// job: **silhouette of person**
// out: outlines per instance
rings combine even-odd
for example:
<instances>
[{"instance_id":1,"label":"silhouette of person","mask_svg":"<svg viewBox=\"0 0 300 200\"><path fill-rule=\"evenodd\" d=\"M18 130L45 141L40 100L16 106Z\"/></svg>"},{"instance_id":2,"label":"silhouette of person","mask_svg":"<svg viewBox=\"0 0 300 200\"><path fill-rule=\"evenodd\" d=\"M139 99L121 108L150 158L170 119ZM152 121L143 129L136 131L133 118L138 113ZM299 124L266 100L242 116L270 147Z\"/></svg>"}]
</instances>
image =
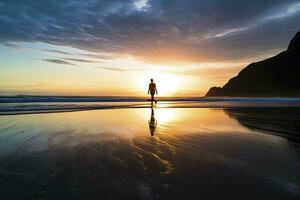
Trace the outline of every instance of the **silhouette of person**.
<instances>
[{"instance_id":1,"label":"silhouette of person","mask_svg":"<svg viewBox=\"0 0 300 200\"><path fill-rule=\"evenodd\" d=\"M154 110L151 106L151 116L149 121L148 119L149 128L151 136L155 136L154 135L157 125L157 120L155 119Z\"/></svg>"},{"instance_id":2,"label":"silhouette of person","mask_svg":"<svg viewBox=\"0 0 300 200\"><path fill-rule=\"evenodd\" d=\"M155 104L157 104L157 102L154 97L155 94L158 94L156 86L156 84L155 84L153 79L150 79L150 82L148 90L148 94L152 95L151 96L151 105L152 107L153 103L154 100Z\"/></svg>"}]
</instances>

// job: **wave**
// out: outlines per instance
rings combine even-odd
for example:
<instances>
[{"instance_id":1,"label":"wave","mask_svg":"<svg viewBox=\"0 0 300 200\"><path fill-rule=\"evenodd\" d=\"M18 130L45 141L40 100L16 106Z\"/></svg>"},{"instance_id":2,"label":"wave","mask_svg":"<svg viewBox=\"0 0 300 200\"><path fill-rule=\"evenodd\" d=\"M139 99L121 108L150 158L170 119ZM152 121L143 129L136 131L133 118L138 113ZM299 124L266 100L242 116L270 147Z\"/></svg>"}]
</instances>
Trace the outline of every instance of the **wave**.
<instances>
[{"instance_id":1,"label":"wave","mask_svg":"<svg viewBox=\"0 0 300 200\"><path fill-rule=\"evenodd\" d=\"M0 96L0 103L15 103L38 102L146 102L148 98L142 97L135 97L113 96L37 96L21 95L16 96ZM209 102L214 101L226 101L249 102L258 102L256 101L265 102L300 102L300 98L287 98L283 97L269 98L258 97L260 98L250 97L158 97L157 99L160 101L194 101Z\"/></svg>"},{"instance_id":2,"label":"wave","mask_svg":"<svg viewBox=\"0 0 300 200\"><path fill-rule=\"evenodd\" d=\"M111 109L148 108L151 106L150 102L142 101L135 101L114 102L109 102L28 102L6 103L0 103L0 115L32 114L39 113L65 112L69 112L89 110ZM155 106L158 108L256 108L254 107L263 108L261 107L268 108L290 107L299 108L300 106L300 101L288 100L268 100L264 99L256 100L253 99L249 100L236 100L223 100L217 99L219 100L184 101L161 101Z\"/></svg>"}]
</instances>

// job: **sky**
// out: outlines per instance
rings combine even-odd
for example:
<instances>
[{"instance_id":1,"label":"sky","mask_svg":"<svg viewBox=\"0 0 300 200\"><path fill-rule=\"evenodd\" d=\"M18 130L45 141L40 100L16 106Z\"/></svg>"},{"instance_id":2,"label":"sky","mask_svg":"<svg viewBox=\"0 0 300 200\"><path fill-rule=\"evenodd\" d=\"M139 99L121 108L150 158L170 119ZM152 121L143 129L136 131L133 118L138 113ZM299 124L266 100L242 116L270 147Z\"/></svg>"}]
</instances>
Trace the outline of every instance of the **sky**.
<instances>
[{"instance_id":1,"label":"sky","mask_svg":"<svg viewBox=\"0 0 300 200\"><path fill-rule=\"evenodd\" d=\"M272 56L286 49L291 39L300 29L300 0L144 0L0 0L0 95L15 95L19 94L34 95L73 95L112 96L146 96L150 77L155 79L160 96L203 96L211 86L222 86L232 77L249 64Z\"/></svg>"}]
</instances>

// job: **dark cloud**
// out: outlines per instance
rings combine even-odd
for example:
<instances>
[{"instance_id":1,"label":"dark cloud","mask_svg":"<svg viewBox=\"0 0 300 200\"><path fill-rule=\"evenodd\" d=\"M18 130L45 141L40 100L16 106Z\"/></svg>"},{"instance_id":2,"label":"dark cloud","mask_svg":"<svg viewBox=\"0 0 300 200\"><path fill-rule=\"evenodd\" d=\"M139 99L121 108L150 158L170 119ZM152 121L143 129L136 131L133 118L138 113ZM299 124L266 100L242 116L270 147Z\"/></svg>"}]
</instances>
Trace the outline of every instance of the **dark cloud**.
<instances>
[{"instance_id":1,"label":"dark cloud","mask_svg":"<svg viewBox=\"0 0 300 200\"><path fill-rule=\"evenodd\" d=\"M15 42L42 42L59 45L68 46L100 53L127 54L147 59L158 60L217 61L242 59L266 55L277 49L283 49L291 38L300 28L299 22L300 18L300 0L247 0L243 1L237 0L186 0L182 1L168 0L149 0L144 8L137 7L134 0L47 0L43 1L37 0L3 0L0 9L0 43Z\"/></svg>"},{"instance_id":2,"label":"dark cloud","mask_svg":"<svg viewBox=\"0 0 300 200\"><path fill-rule=\"evenodd\" d=\"M75 65L74 64L64 60L58 59L42 59L42 61L44 61L57 64L71 65Z\"/></svg>"},{"instance_id":3,"label":"dark cloud","mask_svg":"<svg viewBox=\"0 0 300 200\"><path fill-rule=\"evenodd\" d=\"M92 63L100 63L98 61L88 60L83 59L71 58L61 58L64 60L77 62Z\"/></svg>"},{"instance_id":4,"label":"dark cloud","mask_svg":"<svg viewBox=\"0 0 300 200\"><path fill-rule=\"evenodd\" d=\"M64 51L58 50L46 49L42 49L43 51L52 53L56 53L65 55L69 55L71 54Z\"/></svg>"},{"instance_id":5,"label":"dark cloud","mask_svg":"<svg viewBox=\"0 0 300 200\"><path fill-rule=\"evenodd\" d=\"M7 47L10 48L14 49L18 49L22 47L17 43L11 42L3 42L2 44Z\"/></svg>"}]
</instances>

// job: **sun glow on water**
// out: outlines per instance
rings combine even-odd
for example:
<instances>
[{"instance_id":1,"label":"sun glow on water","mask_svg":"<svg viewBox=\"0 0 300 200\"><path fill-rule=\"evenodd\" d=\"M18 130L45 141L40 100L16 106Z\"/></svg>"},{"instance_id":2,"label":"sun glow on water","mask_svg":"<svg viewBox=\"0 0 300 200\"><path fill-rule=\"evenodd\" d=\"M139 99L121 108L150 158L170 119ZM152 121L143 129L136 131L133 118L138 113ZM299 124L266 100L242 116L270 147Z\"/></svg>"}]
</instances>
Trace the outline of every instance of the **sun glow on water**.
<instances>
[{"instance_id":1,"label":"sun glow on water","mask_svg":"<svg viewBox=\"0 0 300 200\"><path fill-rule=\"evenodd\" d=\"M180 118L180 114L177 110L173 109L170 109L166 108L164 109L156 109L155 111L155 115L157 120L160 124L164 124L169 123L174 121L178 118Z\"/></svg>"}]
</instances>

